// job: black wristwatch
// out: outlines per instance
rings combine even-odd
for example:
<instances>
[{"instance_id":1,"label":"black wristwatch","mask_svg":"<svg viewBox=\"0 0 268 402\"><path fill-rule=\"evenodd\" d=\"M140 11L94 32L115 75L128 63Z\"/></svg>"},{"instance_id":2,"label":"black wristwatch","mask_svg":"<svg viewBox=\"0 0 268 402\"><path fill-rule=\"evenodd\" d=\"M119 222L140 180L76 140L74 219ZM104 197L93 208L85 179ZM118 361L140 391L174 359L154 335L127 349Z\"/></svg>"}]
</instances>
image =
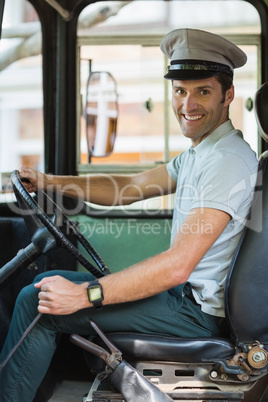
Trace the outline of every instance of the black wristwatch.
<instances>
[{"instance_id":1,"label":"black wristwatch","mask_svg":"<svg viewBox=\"0 0 268 402\"><path fill-rule=\"evenodd\" d=\"M104 299L103 294L103 290L101 285L98 281L97 279L92 281L91 281L87 287L88 298L89 300L97 310L102 308L102 302Z\"/></svg>"}]
</instances>

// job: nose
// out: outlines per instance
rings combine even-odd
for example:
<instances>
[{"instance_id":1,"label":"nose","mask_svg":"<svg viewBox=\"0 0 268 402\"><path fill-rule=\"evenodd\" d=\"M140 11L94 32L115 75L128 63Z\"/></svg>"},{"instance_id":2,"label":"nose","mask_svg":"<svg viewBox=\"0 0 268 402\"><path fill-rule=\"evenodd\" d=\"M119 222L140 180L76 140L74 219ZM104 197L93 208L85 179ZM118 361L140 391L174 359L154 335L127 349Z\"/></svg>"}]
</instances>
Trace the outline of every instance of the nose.
<instances>
[{"instance_id":1,"label":"nose","mask_svg":"<svg viewBox=\"0 0 268 402\"><path fill-rule=\"evenodd\" d=\"M192 94L188 93L185 97L183 101L184 111L186 112L190 112L196 109L198 104L196 98L194 94Z\"/></svg>"}]
</instances>

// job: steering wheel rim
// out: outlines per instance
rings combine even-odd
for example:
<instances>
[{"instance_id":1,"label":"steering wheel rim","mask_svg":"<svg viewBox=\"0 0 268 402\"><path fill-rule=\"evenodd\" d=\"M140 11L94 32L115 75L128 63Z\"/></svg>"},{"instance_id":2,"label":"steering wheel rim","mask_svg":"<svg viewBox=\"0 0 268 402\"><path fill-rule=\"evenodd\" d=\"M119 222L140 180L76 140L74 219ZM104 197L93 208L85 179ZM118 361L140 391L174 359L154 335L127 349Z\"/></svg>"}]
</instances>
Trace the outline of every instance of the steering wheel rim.
<instances>
[{"instance_id":1,"label":"steering wheel rim","mask_svg":"<svg viewBox=\"0 0 268 402\"><path fill-rule=\"evenodd\" d=\"M26 225L30 232L33 232L43 226L45 226L55 239L58 246L59 246L65 249L73 256L91 273L98 278L110 274L109 270L102 259L93 247L83 235L76 226L63 212L59 207L45 192L41 191L42 195L53 205L55 215L56 217L56 212L61 214L64 217L65 225L68 221L68 226L77 241L81 244L97 265L98 269L89 261L85 257L78 249L78 248L71 243L64 234L48 216L27 190L20 179L19 172L16 170L11 173L11 180L14 192L20 209L28 212L26 214L22 214L25 221Z\"/></svg>"}]
</instances>

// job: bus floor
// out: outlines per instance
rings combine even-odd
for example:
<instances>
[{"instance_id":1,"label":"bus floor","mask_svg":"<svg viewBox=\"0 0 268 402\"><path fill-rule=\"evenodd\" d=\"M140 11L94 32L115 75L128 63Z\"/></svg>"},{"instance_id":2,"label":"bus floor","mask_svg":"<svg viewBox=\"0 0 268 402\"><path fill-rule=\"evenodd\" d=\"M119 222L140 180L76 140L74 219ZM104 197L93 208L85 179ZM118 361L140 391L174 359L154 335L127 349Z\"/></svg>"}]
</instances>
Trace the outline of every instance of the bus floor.
<instances>
[{"instance_id":1,"label":"bus floor","mask_svg":"<svg viewBox=\"0 0 268 402\"><path fill-rule=\"evenodd\" d=\"M94 380L94 376L90 371L85 359L85 352L69 341L69 335L62 335L48 371L34 399L34 402L42 402L46 401L53 402L82 402L85 395L87 395Z\"/></svg>"},{"instance_id":2,"label":"bus floor","mask_svg":"<svg viewBox=\"0 0 268 402\"><path fill-rule=\"evenodd\" d=\"M55 391L53 395L49 400L49 402L82 402L85 395L87 395L92 384L91 382L79 381L63 381Z\"/></svg>"}]
</instances>

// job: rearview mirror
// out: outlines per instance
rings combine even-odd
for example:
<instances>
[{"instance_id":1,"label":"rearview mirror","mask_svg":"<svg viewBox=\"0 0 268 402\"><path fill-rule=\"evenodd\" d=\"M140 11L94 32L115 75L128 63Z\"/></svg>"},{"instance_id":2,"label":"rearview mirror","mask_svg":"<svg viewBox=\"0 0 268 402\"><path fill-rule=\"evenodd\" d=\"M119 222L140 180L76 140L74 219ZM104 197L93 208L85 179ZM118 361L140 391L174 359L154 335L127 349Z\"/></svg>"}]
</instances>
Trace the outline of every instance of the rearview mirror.
<instances>
[{"instance_id":1,"label":"rearview mirror","mask_svg":"<svg viewBox=\"0 0 268 402\"><path fill-rule=\"evenodd\" d=\"M101 157L108 156L113 151L116 135L118 112L118 98L116 82L112 75L108 72L91 72L88 79L87 86L85 114L86 124L86 133L89 159L89 163L92 156L97 157Z\"/></svg>"}]
</instances>

